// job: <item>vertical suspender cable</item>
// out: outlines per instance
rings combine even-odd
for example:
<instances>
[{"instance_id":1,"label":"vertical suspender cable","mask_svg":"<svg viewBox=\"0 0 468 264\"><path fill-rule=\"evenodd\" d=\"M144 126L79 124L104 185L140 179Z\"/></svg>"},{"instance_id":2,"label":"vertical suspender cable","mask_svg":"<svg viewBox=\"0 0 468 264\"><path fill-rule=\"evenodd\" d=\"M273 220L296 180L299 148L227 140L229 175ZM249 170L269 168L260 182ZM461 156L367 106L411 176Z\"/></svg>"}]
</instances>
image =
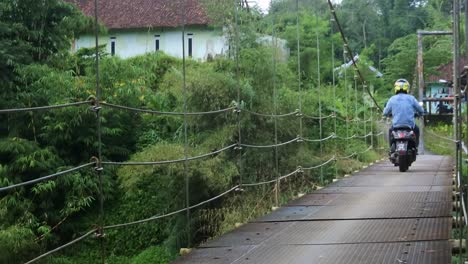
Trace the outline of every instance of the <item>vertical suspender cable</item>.
<instances>
[{"instance_id":1,"label":"vertical suspender cable","mask_svg":"<svg viewBox=\"0 0 468 264\"><path fill-rule=\"evenodd\" d=\"M373 130L374 122L374 117L373 115L374 109L371 105L370 114L371 115L370 118L371 121L370 126L370 134L371 132L370 143L372 148L376 148L374 146L374 128ZM371 83L370 85L370 89L372 89L373 85Z\"/></svg>"},{"instance_id":2,"label":"vertical suspender cable","mask_svg":"<svg viewBox=\"0 0 468 264\"><path fill-rule=\"evenodd\" d=\"M319 26L319 22L318 13L317 11L315 15L316 17L316 37L317 59L317 88L318 92L319 108L319 138L322 139L323 137L323 129L322 124L323 126L322 113L322 108L321 81L320 60L320 51L319 32L318 28ZM321 166L320 169L320 180L322 186L324 182L323 171L323 166ZM324 142L320 141L320 156L323 157L323 143Z\"/></svg>"},{"instance_id":3,"label":"vertical suspender cable","mask_svg":"<svg viewBox=\"0 0 468 264\"><path fill-rule=\"evenodd\" d=\"M187 0L183 0L183 6L182 10L183 14L182 35L182 58L183 66L182 64L183 70L182 68L183 74L183 101L184 123L184 164L185 186L185 198L186 208L190 207L190 194L188 168L188 139L187 132L188 128L187 121L187 98L186 75L186 55L185 48L186 14L187 10L186 8ZM190 247L191 243L191 225L190 223L191 219L190 214L190 210L186 210L187 230L187 246Z\"/></svg>"},{"instance_id":4,"label":"vertical suspender cable","mask_svg":"<svg viewBox=\"0 0 468 264\"><path fill-rule=\"evenodd\" d=\"M105 263L104 240L103 241L104 236L102 228L104 225L104 213L103 184L101 163L102 159L102 138L101 119L100 104L101 96L99 62L99 36L98 13L98 0L95 0L94 5L94 9L95 35L95 56L96 78L96 100L94 108L96 112L97 125L98 155L98 162L96 165L96 172L98 176L99 182L99 223L98 236L100 239L101 255L101 259L102 263Z\"/></svg>"},{"instance_id":5,"label":"vertical suspender cable","mask_svg":"<svg viewBox=\"0 0 468 264\"><path fill-rule=\"evenodd\" d=\"M346 100L345 106L346 104L346 116L345 120L346 124L346 141L345 139L346 145L346 151L350 150L349 149L349 91L347 81L347 61L346 63L347 57L347 51L345 47L343 50L343 56L344 76L344 84Z\"/></svg>"},{"instance_id":6,"label":"vertical suspender cable","mask_svg":"<svg viewBox=\"0 0 468 264\"><path fill-rule=\"evenodd\" d=\"M242 153L242 148L241 119L241 104L240 81L240 73L239 58L240 46L239 27L238 25L239 21L238 16L239 16L238 12L239 5L238 0L234 0L235 16L235 56L236 74L237 96L237 112L236 110L237 117L238 139L238 144L237 148L238 152L238 158L239 180L239 189L242 189L243 179L243 174Z\"/></svg>"},{"instance_id":7,"label":"vertical suspender cable","mask_svg":"<svg viewBox=\"0 0 468 264\"><path fill-rule=\"evenodd\" d=\"M274 14L272 20L272 55L273 77L273 101L274 109L273 111L275 116L277 113L277 97L276 72L276 68L277 42L275 29L275 25ZM280 185L279 161L278 152L278 136L277 119L278 118L274 117L274 124L275 146L274 150L275 162L276 185L275 192L275 201L276 207L279 207Z\"/></svg>"},{"instance_id":8,"label":"vertical suspender cable","mask_svg":"<svg viewBox=\"0 0 468 264\"><path fill-rule=\"evenodd\" d=\"M365 141L366 149L367 147L367 141L368 143L367 136L367 123L368 121L366 119L366 111L367 109L365 99L365 85L362 85L362 99L363 113L363 117L362 117L364 121L364 131Z\"/></svg>"},{"instance_id":9,"label":"vertical suspender cable","mask_svg":"<svg viewBox=\"0 0 468 264\"><path fill-rule=\"evenodd\" d=\"M354 78L354 118L352 118L356 121L354 122L355 124L354 133L356 134L359 128L359 124L358 107L358 97L357 86L358 88L357 80L357 76L355 73Z\"/></svg>"},{"instance_id":10,"label":"vertical suspender cable","mask_svg":"<svg viewBox=\"0 0 468 264\"><path fill-rule=\"evenodd\" d=\"M330 20L331 36L331 52L332 68L331 66L332 74L333 98L334 104L334 108L333 112L334 116L334 133L335 137L337 136L337 111L336 113L337 108L336 87L335 65L335 46L333 38L334 34L334 23L333 25L334 20L333 15ZM336 137L334 141L334 154L336 158L337 156L337 149L338 145L337 143L337 139ZM338 174L338 167L337 160L335 160L335 178L337 178Z\"/></svg>"},{"instance_id":11,"label":"vertical suspender cable","mask_svg":"<svg viewBox=\"0 0 468 264\"><path fill-rule=\"evenodd\" d=\"M300 44L300 19L299 4L299 0L296 0L295 4L296 10L296 27L297 49L297 67L298 89L298 105L299 131L298 138L303 138L303 124L302 101L302 79L301 60L300 53L301 55ZM305 176L301 173L303 179L302 184L304 184L305 180ZM297 165L300 166L299 162ZM301 186L301 190L302 188L304 186Z\"/></svg>"},{"instance_id":12,"label":"vertical suspender cable","mask_svg":"<svg viewBox=\"0 0 468 264\"><path fill-rule=\"evenodd\" d=\"M358 105L357 86L357 79L358 77L355 70L354 75L354 115L354 130L353 134L355 134L357 135L359 131L359 125L360 125L358 113ZM359 160L359 155L357 155L355 156L356 160Z\"/></svg>"},{"instance_id":13,"label":"vertical suspender cable","mask_svg":"<svg viewBox=\"0 0 468 264\"><path fill-rule=\"evenodd\" d=\"M298 82L298 92L299 96L298 100L299 112L299 135L301 139L303 136L303 127L302 106L302 76L301 71L300 50L300 33L299 12L299 0L296 0L296 27L297 49L297 60Z\"/></svg>"},{"instance_id":14,"label":"vertical suspender cable","mask_svg":"<svg viewBox=\"0 0 468 264\"><path fill-rule=\"evenodd\" d=\"M459 79L460 63L460 45L459 41L460 31L460 0L453 0L453 86L455 90L454 103L455 107L454 112L454 138L456 142L456 172L457 178L456 191L460 192L459 188L462 184L458 181L459 177L458 176L461 171L461 130L459 125L460 123L460 83ZM462 223L459 226L459 239L460 245L459 258L459 262L462 263L462 238L463 234ZM459 210L458 209L456 215L457 219L457 223L461 223ZM460 200L459 198L458 202L459 204ZM457 208L461 208L460 206Z\"/></svg>"}]
</instances>

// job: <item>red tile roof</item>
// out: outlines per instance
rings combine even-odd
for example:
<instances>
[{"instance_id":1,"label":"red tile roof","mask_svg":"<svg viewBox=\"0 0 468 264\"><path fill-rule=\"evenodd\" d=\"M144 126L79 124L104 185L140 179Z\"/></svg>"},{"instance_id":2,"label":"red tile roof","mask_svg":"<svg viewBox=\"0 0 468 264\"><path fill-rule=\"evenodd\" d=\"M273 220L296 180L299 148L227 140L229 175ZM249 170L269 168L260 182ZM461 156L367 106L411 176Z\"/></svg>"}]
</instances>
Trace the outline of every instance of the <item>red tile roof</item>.
<instances>
[{"instance_id":1,"label":"red tile roof","mask_svg":"<svg viewBox=\"0 0 468 264\"><path fill-rule=\"evenodd\" d=\"M436 71L438 72L427 77L425 81L428 82L437 82L442 79L448 81L452 81L453 79L453 63L452 62L445 64L438 67ZM468 58L467 58L463 56L461 57L460 58L460 72L463 71L464 67L468 61Z\"/></svg>"},{"instance_id":2,"label":"red tile roof","mask_svg":"<svg viewBox=\"0 0 468 264\"><path fill-rule=\"evenodd\" d=\"M123 29L138 28L161 27L177 27L183 25L185 21L185 25L207 25L209 20L207 16L198 0L98 0L98 6L99 20L110 29ZM94 16L94 0L66 0L64 1L76 4L83 12L86 16ZM184 3L185 5L185 19L184 18Z\"/></svg>"}]
</instances>

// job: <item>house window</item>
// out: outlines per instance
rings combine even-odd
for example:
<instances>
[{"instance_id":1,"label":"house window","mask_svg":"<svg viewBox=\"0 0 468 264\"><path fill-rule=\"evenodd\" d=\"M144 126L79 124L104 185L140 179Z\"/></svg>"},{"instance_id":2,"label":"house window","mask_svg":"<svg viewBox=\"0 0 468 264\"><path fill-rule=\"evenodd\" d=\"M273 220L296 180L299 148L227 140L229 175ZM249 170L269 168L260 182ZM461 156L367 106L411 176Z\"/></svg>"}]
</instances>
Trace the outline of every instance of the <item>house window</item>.
<instances>
[{"instance_id":1,"label":"house window","mask_svg":"<svg viewBox=\"0 0 468 264\"><path fill-rule=\"evenodd\" d=\"M114 56L115 54L116 41L116 37L112 37L110 38L111 40L111 55Z\"/></svg>"},{"instance_id":2,"label":"house window","mask_svg":"<svg viewBox=\"0 0 468 264\"><path fill-rule=\"evenodd\" d=\"M155 51L159 51L160 49L160 35L155 35Z\"/></svg>"},{"instance_id":3,"label":"house window","mask_svg":"<svg viewBox=\"0 0 468 264\"><path fill-rule=\"evenodd\" d=\"M188 36L188 56L191 57L192 57L193 53L193 33L189 33L187 34Z\"/></svg>"}]
</instances>

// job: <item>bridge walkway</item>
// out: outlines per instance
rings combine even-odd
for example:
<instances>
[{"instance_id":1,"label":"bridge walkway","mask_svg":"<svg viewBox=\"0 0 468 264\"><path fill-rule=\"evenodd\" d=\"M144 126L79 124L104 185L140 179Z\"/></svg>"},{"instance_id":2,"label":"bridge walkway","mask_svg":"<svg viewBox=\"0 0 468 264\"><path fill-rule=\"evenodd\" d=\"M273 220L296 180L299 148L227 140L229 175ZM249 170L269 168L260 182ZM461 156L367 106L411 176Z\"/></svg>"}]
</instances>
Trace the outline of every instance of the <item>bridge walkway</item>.
<instances>
[{"instance_id":1,"label":"bridge walkway","mask_svg":"<svg viewBox=\"0 0 468 264\"><path fill-rule=\"evenodd\" d=\"M179 258L173 263L204 263L208 264L229 263L297 263L342 264L409 263L414 264L451 263L451 245L449 241L452 227L452 160L446 156L421 155L407 173L401 173L387 161L377 163L349 177L343 178L327 187L304 196L269 214L202 245L189 254Z\"/></svg>"}]
</instances>

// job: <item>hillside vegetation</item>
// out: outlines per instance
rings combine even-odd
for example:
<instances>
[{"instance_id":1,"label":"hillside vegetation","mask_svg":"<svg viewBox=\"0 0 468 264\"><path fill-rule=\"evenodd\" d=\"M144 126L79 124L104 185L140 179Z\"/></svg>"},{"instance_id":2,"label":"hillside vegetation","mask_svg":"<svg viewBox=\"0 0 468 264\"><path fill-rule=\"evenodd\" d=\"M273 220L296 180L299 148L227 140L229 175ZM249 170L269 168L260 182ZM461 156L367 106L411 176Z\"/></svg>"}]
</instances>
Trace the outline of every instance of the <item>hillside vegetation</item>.
<instances>
[{"instance_id":1,"label":"hillside vegetation","mask_svg":"<svg viewBox=\"0 0 468 264\"><path fill-rule=\"evenodd\" d=\"M380 147L386 147L381 136L365 137L372 130L376 135L381 129L376 122L380 114L358 80L352 67L335 71L343 62L343 43L335 25L331 23L326 1L300 0L299 27L300 49L298 53L295 0L274 1L267 16L252 8L240 8L237 26L232 1L202 0L213 19L213 27L225 27L233 50L239 49L238 56L228 55L205 62L187 60L185 77L183 61L159 52L124 60L107 54L100 49L100 81L103 102L137 108L169 112L184 112L184 101L188 113L233 108L228 111L207 115L175 115L140 113L103 107L101 111L102 133L102 153L104 161L157 161L176 160L210 153L239 142L239 131L244 144L267 145L289 141L299 136L314 140L336 134L341 137L362 136L352 140L334 139L317 142L297 142L276 148L233 148L199 160L154 166L103 166L104 225L109 225L134 221L175 211L186 207L186 182L190 206L218 195L238 184L268 181L296 170L298 166L312 167L338 156L358 155L331 163L319 169L305 171L281 182L278 191L273 184L245 188L191 211L189 219L185 212L140 225L106 230L103 240L92 236L46 259L41 263L100 263L103 252L107 263L166 263L175 258L182 247L190 247L234 228L236 224L246 222L267 212L276 204L275 193L279 192L279 203L283 204L293 197L328 183L336 176L351 172L381 156ZM69 48L74 37L93 28L92 20L83 16L76 8L59 0L0 0L0 109L45 106L96 99L96 76L94 50L83 49L71 54ZM0 193L0 263L22 263L78 237L99 224L99 177L91 167L58 178ZM353 50L360 55L359 67L381 107L391 93L394 78L413 79L416 60L416 29L449 29L449 1L437 0L422 1L396 0L343 0L336 10ZM98 153L96 114L87 105L47 111L0 114L0 187L23 182L90 162ZM446 38L429 38L425 43L427 73L450 60L450 40ZM287 40L290 56L287 61L280 61L275 48L257 43L261 35L270 35ZM368 66L379 68L385 77L377 79ZM274 118L267 115L293 113L300 109L303 114ZM375 149L366 152L372 141ZM298 74L298 61L302 68Z\"/></svg>"}]
</instances>

